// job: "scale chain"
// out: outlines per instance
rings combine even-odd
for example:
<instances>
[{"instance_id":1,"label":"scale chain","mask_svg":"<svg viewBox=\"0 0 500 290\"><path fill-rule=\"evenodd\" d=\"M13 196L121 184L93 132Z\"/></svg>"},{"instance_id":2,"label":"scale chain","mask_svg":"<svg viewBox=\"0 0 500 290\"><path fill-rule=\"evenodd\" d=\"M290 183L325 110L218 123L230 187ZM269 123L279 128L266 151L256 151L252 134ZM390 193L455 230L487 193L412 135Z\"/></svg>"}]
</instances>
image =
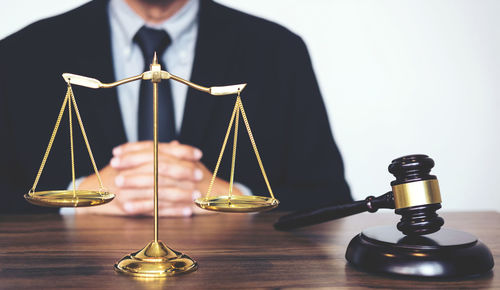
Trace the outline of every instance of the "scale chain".
<instances>
[{"instance_id":1,"label":"scale chain","mask_svg":"<svg viewBox=\"0 0 500 290\"><path fill-rule=\"evenodd\" d=\"M70 84L68 84L68 89L70 93L71 98L75 112L84 140L92 164L100 186L100 193L102 196L102 192L106 190L105 189L103 185L102 180L99 173L89 142L83 124L75 98Z\"/></svg>"},{"instance_id":2,"label":"scale chain","mask_svg":"<svg viewBox=\"0 0 500 290\"><path fill-rule=\"evenodd\" d=\"M71 102L68 102L68 113L69 121L70 141L70 146L71 160L72 178L73 194L73 198L76 198L75 171L75 167L74 148L73 132L72 117Z\"/></svg>"},{"instance_id":3,"label":"scale chain","mask_svg":"<svg viewBox=\"0 0 500 290\"><path fill-rule=\"evenodd\" d=\"M250 127L240 96L238 96L237 99L237 105L239 102L239 107L245 125L251 142L253 148L259 165L269 192L272 198L275 199L274 195L271 188L269 181L262 162L261 159L260 155L258 151L257 146L252 133Z\"/></svg>"},{"instance_id":4,"label":"scale chain","mask_svg":"<svg viewBox=\"0 0 500 290\"><path fill-rule=\"evenodd\" d=\"M229 195L230 197L232 196L234 181L235 166L236 158L237 143L238 131L239 117L240 109L236 110L236 114L234 124L235 125L234 130L233 153L232 156L231 170L230 177Z\"/></svg>"},{"instance_id":5,"label":"scale chain","mask_svg":"<svg viewBox=\"0 0 500 290\"><path fill-rule=\"evenodd\" d=\"M223 144L213 173L212 178L209 184L206 197L209 197L211 193L217 174L222 158L227 142L235 117L236 113L238 109L237 103L236 102L231 116L231 117L226 134L224 138Z\"/></svg>"},{"instance_id":6,"label":"scale chain","mask_svg":"<svg viewBox=\"0 0 500 290\"><path fill-rule=\"evenodd\" d=\"M63 115L67 104L68 105L70 133L70 146L72 165L72 179L73 189L74 195L76 190L75 181L75 169L74 154L73 137L72 122L71 103L72 103L81 129L92 164L100 185L100 191L101 195L105 190L91 150L89 143L78 108L70 83L68 84L67 92L62 105L54 128L51 136L40 167L31 190L28 192L32 193L36 191L36 188L42 173L55 139Z\"/></svg>"},{"instance_id":7,"label":"scale chain","mask_svg":"<svg viewBox=\"0 0 500 290\"><path fill-rule=\"evenodd\" d=\"M36 177L34 183L30 192L31 193L35 192L38 183L42 173L48 157L51 149L61 121L64 112L70 95L70 89L68 88L67 92L60 110L56 123L51 136L40 167Z\"/></svg>"},{"instance_id":8,"label":"scale chain","mask_svg":"<svg viewBox=\"0 0 500 290\"><path fill-rule=\"evenodd\" d=\"M262 162L257 146L248 121L241 99L239 92L237 98L224 140L214 171L213 175L208 188L206 197L210 196L212 189L221 161L233 123L235 121L235 134L233 148L232 165L231 169L230 182L229 196L231 196L233 187L236 153L238 124L239 116L240 112L252 145L255 154L260 168L270 195L274 200L275 198L273 192Z\"/></svg>"}]
</instances>

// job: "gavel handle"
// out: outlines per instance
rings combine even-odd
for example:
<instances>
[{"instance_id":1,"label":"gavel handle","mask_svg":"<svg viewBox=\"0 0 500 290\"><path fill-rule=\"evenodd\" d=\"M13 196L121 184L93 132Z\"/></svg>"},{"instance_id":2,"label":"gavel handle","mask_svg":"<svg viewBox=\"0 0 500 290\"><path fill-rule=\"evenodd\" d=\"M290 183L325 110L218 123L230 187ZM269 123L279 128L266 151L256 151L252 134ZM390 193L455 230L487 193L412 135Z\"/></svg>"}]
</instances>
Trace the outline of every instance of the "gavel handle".
<instances>
[{"instance_id":1,"label":"gavel handle","mask_svg":"<svg viewBox=\"0 0 500 290\"><path fill-rule=\"evenodd\" d=\"M280 230L289 230L297 228L316 224L356 214L367 211L371 212L375 212L380 208L394 208L394 200L392 191L378 197L370 196L363 200L348 204L339 205L304 211L295 212L281 217L274 225L275 229Z\"/></svg>"}]
</instances>

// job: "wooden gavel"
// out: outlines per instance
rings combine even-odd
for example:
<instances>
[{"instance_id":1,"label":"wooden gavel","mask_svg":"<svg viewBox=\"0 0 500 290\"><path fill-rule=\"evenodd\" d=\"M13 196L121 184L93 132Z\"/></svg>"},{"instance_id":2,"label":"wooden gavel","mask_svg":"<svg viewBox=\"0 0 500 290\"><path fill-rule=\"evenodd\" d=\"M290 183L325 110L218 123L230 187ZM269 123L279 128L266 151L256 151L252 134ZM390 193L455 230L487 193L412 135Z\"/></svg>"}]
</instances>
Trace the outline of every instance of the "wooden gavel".
<instances>
[{"instance_id":1,"label":"wooden gavel","mask_svg":"<svg viewBox=\"0 0 500 290\"><path fill-rule=\"evenodd\" d=\"M283 216L275 223L274 227L279 230L289 230L301 227L320 223L367 211L375 212L380 208L395 209L395 213L402 216L400 221L397 225L398 230L408 236L416 236L429 234L438 231L444 223L443 219L437 215L436 211L441 208L441 199L438 181L435 175L430 175L430 171L434 166L434 161L426 155L419 154L400 157L392 161L387 170L397 178L391 184L392 190L378 197L370 196L363 200L348 204L329 206L321 208L297 212Z\"/></svg>"}]
</instances>

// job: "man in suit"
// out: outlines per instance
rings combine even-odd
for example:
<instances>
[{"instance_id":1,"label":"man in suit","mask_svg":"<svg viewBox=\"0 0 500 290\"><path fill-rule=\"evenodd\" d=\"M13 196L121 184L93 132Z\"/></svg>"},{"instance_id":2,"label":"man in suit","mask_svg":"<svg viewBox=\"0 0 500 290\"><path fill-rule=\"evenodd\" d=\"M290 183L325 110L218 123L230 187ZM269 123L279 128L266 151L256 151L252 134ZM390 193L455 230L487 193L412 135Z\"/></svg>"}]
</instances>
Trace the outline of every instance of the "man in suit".
<instances>
[{"instance_id":1,"label":"man in suit","mask_svg":"<svg viewBox=\"0 0 500 290\"><path fill-rule=\"evenodd\" d=\"M66 84L59 78L63 71L92 77L107 82L141 73L148 60L147 46L156 48L166 43L159 58L170 72L207 86L249 83L241 96L272 187L284 210L298 209L352 201L344 176L342 161L329 127L328 120L306 47L300 38L279 25L233 10L208 0L174 0L170 1L132 0L95 0L65 14L37 22L10 36L0 42L0 121L1 151L6 153L0 167L1 212L31 212L52 210L30 206L22 197L33 180L62 100ZM95 158L106 187L117 195L116 200L104 206L79 210L79 212L130 215L152 214L152 144L142 133L145 120L140 111L145 107L141 97L147 89L137 82L113 89L93 90L74 86L74 90ZM194 211L192 200L205 193L235 101L233 97L215 97L171 82L162 90L170 93L167 104L161 114L171 119L163 124L173 132L160 145L160 214L166 216L192 215ZM68 123L63 121L39 185L39 189L66 188L71 178L68 132ZM246 133L241 133L238 144L235 194L269 195ZM75 129L75 159L80 188L97 188L97 182L83 142ZM217 194L225 194L230 167L228 147L214 190ZM148 37L162 34L154 47L149 44Z\"/></svg>"}]
</instances>

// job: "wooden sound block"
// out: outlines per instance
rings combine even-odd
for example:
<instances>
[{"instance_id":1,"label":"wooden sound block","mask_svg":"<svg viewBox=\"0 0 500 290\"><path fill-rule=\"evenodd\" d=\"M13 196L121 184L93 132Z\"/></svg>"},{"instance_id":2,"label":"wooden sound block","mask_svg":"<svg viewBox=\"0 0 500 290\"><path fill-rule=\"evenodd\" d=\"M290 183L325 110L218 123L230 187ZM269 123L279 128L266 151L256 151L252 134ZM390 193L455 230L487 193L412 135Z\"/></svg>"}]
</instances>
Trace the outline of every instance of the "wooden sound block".
<instances>
[{"instance_id":1,"label":"wooden sound block","mask_svg":"<svg viewBox=\"0 0 500 290\"><path fill-rule=\"evenodd\" d=\"M366 229L351 240L346 252L346 258L351 264L360 269L369 272L381 273L417 277L442 278L461 278L488 273L493 267L494 263L492 255L487 246L481 242L474 236L468 233L447 228L443 228L437 232L422 236L406 236L397 230L395 226L380 226Z\"/></svg>"}]
</instances>

